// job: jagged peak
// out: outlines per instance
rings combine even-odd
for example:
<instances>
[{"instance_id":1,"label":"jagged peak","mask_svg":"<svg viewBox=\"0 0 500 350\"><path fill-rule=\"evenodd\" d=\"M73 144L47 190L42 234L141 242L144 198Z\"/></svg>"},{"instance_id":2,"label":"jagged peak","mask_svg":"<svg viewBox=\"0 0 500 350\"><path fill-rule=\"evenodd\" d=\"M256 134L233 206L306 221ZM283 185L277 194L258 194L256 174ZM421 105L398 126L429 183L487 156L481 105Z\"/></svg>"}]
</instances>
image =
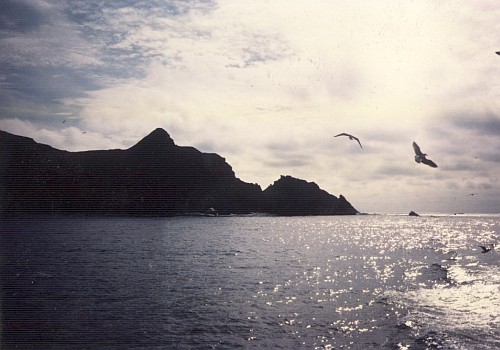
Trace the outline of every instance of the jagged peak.
<instances>
[{"instance_id":1,"label":"jagged peak","mask_svg":"<svg viewBox=\"0 0 500 350\"><path fill-rule=\"evenodd\" d=\"M133 149L147 147L151 147L156 148L168 146L174 146L175 144L173 140L170 136L168 132L162 128L157 128L146 136L135 145L130 148Z\"/></svg>"},{"instance_id":2,"label":"jagged peak","mask_svg":"<svg viewBox=\"0 0 500 350\"><path fill-rule=\"evenodd\" d=\"M295 186L293 187L299 186L311 188L316 189L320 189L318 185L317 184L313 182L309 182L305 180L293 177L289 175L281 175L279 179L274 182L272 186Z\"/></svg>"}]
</instances>

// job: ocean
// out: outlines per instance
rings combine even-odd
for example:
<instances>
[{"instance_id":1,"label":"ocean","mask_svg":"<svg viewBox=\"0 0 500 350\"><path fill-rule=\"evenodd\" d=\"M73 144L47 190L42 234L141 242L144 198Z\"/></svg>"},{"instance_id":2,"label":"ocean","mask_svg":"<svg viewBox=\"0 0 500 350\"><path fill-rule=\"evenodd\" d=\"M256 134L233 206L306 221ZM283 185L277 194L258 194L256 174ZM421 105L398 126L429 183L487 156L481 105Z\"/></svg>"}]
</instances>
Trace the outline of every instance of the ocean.
<instances>
[{"instance_id":1,"label":"ocean","mask_svg":"<svg viewBox=\"0 0 500 350\"><path fill-rule=\"evenodd\" d=\"M1 275L1 344L3 349L468 349L500 349L500 252L493 250L483 254L479 246L498 242L500 238L500 215L464 215L411 217L404 215L380 215L293 217L256 216L147 218L67 216L42 216L3 220L0 227Z\"/></svg>"}]
</instances>

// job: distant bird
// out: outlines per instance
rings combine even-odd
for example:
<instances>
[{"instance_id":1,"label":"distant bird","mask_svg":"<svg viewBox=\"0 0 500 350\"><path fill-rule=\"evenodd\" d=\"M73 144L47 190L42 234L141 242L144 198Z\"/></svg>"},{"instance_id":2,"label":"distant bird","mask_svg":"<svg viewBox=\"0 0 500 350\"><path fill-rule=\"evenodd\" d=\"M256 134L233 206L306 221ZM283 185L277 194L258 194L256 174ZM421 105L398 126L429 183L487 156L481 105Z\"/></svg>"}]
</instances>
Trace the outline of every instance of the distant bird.
<instances>
[{"instance_id":1,"label":"distant bird","mask_svg":"<svg viewBox=\"0 0 500 350\"><path fill-rule=\"evenodd\" d=\"M83 130L82 134L86 134L88 132L84 131Z\"/></svg>"},{"instance_id":2,"label":"distant bird","mask_svg":"<svg viewBox=\"0 0 500 350\"><path fill-rule=\"evenodd\" d=\"M425 153L421 152L420 147L415 143L417 142L413 142L413 148L415 152L415 161L418 163L422 163L434 168L435 168L439 167L431 160L426 158L427 154L423 154Z\"/></svg>"},{"instance_id":3,"label":"distant bird","mask_svg":"<svg viewBox=\"0 0 500 350\"><path fill-rule=\"evenodd\" d=\"M344 136L350 137L348 138L351 140L356 140L359 144L361 148L363 148L359 139L356 137L352 135L346 133L342 133L337 135L336 135L333 137Z\"/></svg>"},{"instance_id":4,"label":"distant bird","mask_svg":"<svg viewBox=\"0 0 500 350\"><path fill-rule=\"evenodd\" d=\"M65 123L66 121L67 120L63 120L62 123Z\"/></svg>"},{"instance_id":5,"label":"distant bird","mask_svg":"<svg viewBox=\"0 0 500 350\"><path fill-rule=\"evenodd\" d=\"M485 253L490 252L493 248L494 250L494 244L490 244L489 247L482 246L478 246L482 249L482 252L480 253Z\"/></svg>"}]
</instances>

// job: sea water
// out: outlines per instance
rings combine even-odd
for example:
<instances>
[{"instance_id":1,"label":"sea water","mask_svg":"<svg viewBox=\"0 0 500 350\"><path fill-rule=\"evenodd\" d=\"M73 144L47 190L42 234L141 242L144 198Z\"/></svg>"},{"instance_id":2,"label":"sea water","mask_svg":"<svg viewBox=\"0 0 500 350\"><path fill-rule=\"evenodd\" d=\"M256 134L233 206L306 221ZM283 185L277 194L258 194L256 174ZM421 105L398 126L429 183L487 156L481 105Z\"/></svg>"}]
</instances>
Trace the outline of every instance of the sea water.
<instances>
[{"instance_id":1,"label":"sea water","mask_svg":"<svg viewBox=\"0 0 500 350\"><path fill-rule=\"evenodd\" d=\"M500 349L500 251L481 252L479 246L498 242L500 238L500 215L421 216L379 215L291 217L203 217L149 218L53 216L4 220L0 226L2 349L350 349Z\"/></svg>"}]
</instances>

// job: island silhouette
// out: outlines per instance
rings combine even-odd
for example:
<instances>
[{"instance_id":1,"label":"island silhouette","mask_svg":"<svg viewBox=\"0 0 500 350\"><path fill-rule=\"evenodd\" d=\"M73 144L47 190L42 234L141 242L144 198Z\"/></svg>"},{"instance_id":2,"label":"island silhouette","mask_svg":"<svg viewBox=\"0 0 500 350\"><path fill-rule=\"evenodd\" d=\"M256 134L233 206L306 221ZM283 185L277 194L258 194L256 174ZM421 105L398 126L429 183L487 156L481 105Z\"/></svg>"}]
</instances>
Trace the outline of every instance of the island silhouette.
<instances>
[{"instance_id":1,"label":"island silhouette","mask_svg":"<svg viewBox=\"0 0 500 350\"><path fill-rule=\"evenodd\" d=\"M283 176L264 190L257 184L248 183L237 178L231 166L218 154L201 152L194 147L178 146L164 129L157 128L129 149L98 150L75 152L61 150L36 142L30 138L16 135L0 130L0 197L1 213L5 215L35 213L78 213L98 215L170 216L181 215L218 215L260 213L287 216L296 215L353 215L359 213L341 194L338 198L319 188L317 184L289 176Z\"/></svg>"}]
</instances>

